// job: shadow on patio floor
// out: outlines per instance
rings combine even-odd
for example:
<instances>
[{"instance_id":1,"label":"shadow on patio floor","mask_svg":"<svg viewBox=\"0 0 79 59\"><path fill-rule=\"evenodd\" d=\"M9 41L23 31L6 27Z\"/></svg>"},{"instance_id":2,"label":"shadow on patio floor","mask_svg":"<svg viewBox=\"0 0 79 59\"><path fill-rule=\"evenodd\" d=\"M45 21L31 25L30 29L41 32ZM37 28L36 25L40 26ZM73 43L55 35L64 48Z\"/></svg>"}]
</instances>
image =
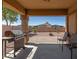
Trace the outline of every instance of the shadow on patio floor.
<instances>
[{"instance_id":1,"label":"shadow on patio floor","mask_svg":"<svg viewBox=\"0 0 79 59\"><path fill-rule=\"evenodd\" d=\"M36 44L32 43L28 45L24 45L26 46L26 49L21 51L15 58L11 58L14 59L71 59L71 54L69 48L64 45L63 50L62 52L61 44ZM75 54L77 54L76 51L78 50L74 49L73 52L74 50L73 55L73 59L77 59L77 55ZM31 50L30 48L27 48L27 46L31 46ZM35 48L36 46L37 48L38 49ZM32 47L33 47L33 48L32 49ZM36 49L36 50L35 51L35 49ZM34 52L36 53L33 53ZM30 53L30 54L29 55L29 53Z\"/></svg>"}]
</instances>

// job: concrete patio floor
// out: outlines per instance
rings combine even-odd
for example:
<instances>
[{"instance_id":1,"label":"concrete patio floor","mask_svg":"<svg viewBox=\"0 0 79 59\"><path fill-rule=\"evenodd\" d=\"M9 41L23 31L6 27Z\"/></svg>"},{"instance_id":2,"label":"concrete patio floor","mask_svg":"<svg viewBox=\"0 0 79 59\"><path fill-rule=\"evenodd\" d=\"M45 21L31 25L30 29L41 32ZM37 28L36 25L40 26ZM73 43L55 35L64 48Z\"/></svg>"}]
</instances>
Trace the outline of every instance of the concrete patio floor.
<instances>
[{"instance_id":1,"label":"concrete patio floor","mask_svg":"<svg viewBox=\"0 0 79 59\"><path fill-rule=\"evenodd\" d=\"M4 59L71 59L71 55L70 51L68 47L64 45L63 48L63 52L62 49L61 42L59 42L57 41L57 37L61 37L62 38L64 33L60 33L58 34L53 32L54 36L49 36L49 35L48 31L47 33L43 32L45 33L36 33L38 34L31 37L29 37L29 40L28 45L25 45L26 49L25 47L25 50L21 49L18 51L17 52L17 56L15 57L12 56L14 55L10 53L10 56L8 53L9 56L8 57L4 57ZM77 59L77 56L76 53L77 55L76 51L78 50L74 49L73 50L73 59Z\"/></svg>"},{"instance_id":2,"label":"concrete patio floor","mask_svg":"<svg viewBox=\"0 0 79 59\"><path fill-rule=\"evenodd\" d=\"M64 45L64 47L63 52L61 46L62 45L52 44L54 45L50 44L36 44L32 45L24 45L26 46L25 50L21 49L18 54L17 54L15 58L11 57L10 58L10 54L9 57L5 57L4 59L71 59L71 54L69 49ZM72 50L74 51L73 54L73 59L77 59L76 53L76 49ZM29 48L27 47L30 46ZM12 56L12 55L11 54L11 56Z\"/></svg>"}]
</instances>

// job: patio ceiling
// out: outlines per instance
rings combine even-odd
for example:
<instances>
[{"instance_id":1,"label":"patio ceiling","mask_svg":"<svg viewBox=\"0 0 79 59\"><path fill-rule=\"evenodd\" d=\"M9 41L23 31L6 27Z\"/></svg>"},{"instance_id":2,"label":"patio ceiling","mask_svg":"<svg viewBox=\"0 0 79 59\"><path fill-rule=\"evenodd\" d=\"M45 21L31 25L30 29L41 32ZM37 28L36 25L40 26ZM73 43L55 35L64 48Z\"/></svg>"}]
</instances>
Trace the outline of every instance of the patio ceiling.
<instances>
[{"instance_id":1,"label":"patio ceiling","mask_svg":"<svg viewBox=\"0 0 79 59\"><path fill-rule=\"evenodd\" d=\"M21 14L22 15L28 14L29 15L67 15L68 13L68 9L74 5L75 3L76 5L76 0L11 0L13 1L9 0L3 0L3 6L12 10Z\"/></svg>"},{"instance_id":2,"label":"patio ceiling","mask_svg":"<svg viewBox=\"0 0 79 59\"><path fill-rule=\"evenodd\" d=\"M67 8L71 7L71 4L72 6L75 2L76 4L76 0L17 0L24 8L29 9L69 9Z\"/></svg>"}]
</instances>

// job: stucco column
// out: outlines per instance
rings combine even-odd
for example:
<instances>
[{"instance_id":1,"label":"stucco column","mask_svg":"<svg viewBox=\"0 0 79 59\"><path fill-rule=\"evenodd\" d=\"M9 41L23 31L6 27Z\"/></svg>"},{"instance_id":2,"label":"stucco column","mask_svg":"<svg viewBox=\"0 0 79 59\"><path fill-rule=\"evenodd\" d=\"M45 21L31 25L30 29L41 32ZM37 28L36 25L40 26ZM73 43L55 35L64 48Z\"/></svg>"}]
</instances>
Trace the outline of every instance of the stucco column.
<instances>
[{"instance_id":1,"label":"stucco column","mask_svg":"<svg viewBox=\"0 0 79 59\"><path fill-rule=\"evenodd\" d=\"M77 11L74 13L76 14L75 17L75 21L74 26L75 24L74 28L74 32L77 33Z\"/></svg>"},{"instance_id":2,"label":"stucco column","mask_svg":"<svg viewBox=\"0 0 79 59\"><path fill-rule=\"evenodd\" d=\"M67 14L66 21L66 32L69 32L69 16Z\"/></svg>"},{"instance_id":3,"label":"stucco column","mask_svg":"<svg viewBox=\"0 0 79 59\"><path fill-rule=\"evenodd\" d=\"M29 39L29 34L28 36L29 31L28 26L28 21L29 19L27 15L21 15L21 18L22 30L25 34L26 33L24 41L26 45Z\"/></svg>"}]
</instances>

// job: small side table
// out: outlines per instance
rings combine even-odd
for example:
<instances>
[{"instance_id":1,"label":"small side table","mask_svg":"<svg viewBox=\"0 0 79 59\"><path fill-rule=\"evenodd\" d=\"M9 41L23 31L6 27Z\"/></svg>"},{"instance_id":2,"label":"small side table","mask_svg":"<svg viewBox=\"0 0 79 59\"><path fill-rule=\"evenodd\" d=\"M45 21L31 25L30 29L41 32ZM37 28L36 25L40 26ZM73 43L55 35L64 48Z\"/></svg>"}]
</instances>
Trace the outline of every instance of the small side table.
<instances>
[{"instance_id":1,"label":"small side table","mask_svg":"<svg viewBox=\"0 0 79 59\"><path fill-rule=\"evenodd\" d=\"M3 56L3 41L5 43L4 46L5 46L4 51L4 55L6 58L6 42L10 40L13 40L13 37L2 37L2 58Z\"/></svg>"}]
</instances>

